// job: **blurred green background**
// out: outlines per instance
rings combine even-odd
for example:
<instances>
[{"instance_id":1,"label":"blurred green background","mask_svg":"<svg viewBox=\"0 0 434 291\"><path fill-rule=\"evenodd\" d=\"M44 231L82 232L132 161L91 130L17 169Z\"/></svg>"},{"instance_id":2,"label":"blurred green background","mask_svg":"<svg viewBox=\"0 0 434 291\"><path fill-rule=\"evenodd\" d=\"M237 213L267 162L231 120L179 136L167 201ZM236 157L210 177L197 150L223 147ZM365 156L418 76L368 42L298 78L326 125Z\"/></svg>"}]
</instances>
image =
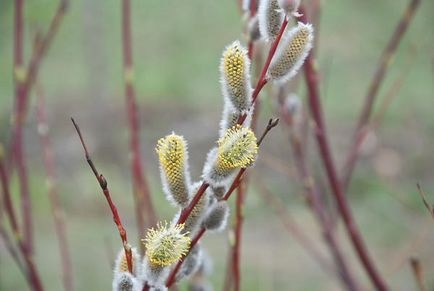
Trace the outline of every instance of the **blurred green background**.
<instances>
[{"instance_id":1,"label":"blurred green background","mask_svg":"<svg viewBox=\"0 0 434 291\"><path fill-rule=\"evenodd\" d=\"M105 201L84 159L80 145L69 118L74 116L81 126L97 167L106 176L132 242L136 237L129 171L128 136L124 103L120 19L120 1L73 0L41 67L38 81L46 96L50 136L55 155L56 176L72 254L74 285L76 290L107 290L111 288L112 258L120 247L118 236ZM379 94L380 101L396 79L405 73L402 86L387 111L381 127L373 132L357 166L349 192L352 209L372 255L393 290L416 290L408 262L409 255L417 255L421 258L429 289L434 288L434 236L433 225L417 194L415 185L418 180L434 202L434 73L434 1L424 0L399 47ZM155 206L161 219L170 220L174 212L164 199L160 186L157 160L154 150L155 141L173 130L185 136L189 143L192 176L198 180L207 151L216 141L222 105L219 83L218 66L222 49L242 34L243 26L235 0L137 1L131 3L136 94L139 102L143 159ZM404 0L383 0L349 1L322 1L318 62L321 75L321 89L326 119L337 164L341 165L364 97L379 57L408 1ZM324 273L285 230L270 208L264 203L255 187L251 186L247 197L242 252L242 290L341 290L335 278ZM25 128L25 146L30 176L36 240L36 260L47 290L62 289L56 239L46 191L42 154L37 137L33 93ZM273 193L285 202L285 207L325 252L318 229L300 194L302 185L294 176L290 179L281 172L295 172L284 126L270 134L261 152L260 159L252 175L262 180ZM0 5L0 141L8 145L10 120L13 104L13 1L1 0ZM37 31L45 31L58 3L52 0L25 1L25 60L29 60L32 38ZM210 277L215 290L222 289L227 243L226 233L206 236L205 245L214 260L214 269ZM0 241L0 290L27 290L25 280ZM340 224L339 230L346 253L359 280L369 285L364 272L359 267ZM259 127L273 114L274 102L263 93ZM312 140L311 162L313 173L320 176L322 167ZM18 207L18 188L13 179L13 196ZM300 97L306 90L300 85Z\"/></svg>"}]
</instances>

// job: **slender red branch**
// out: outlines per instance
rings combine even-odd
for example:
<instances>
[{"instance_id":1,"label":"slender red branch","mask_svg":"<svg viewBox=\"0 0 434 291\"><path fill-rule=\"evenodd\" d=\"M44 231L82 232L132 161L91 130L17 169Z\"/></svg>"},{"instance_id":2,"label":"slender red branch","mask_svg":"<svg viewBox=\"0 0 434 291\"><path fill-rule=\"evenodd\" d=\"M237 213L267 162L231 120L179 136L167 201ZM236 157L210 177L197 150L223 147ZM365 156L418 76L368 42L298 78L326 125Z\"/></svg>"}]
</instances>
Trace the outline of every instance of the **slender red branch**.
<instances>
[{"instance_id":1,"label":"slender red branch","mask_svg":"<svg viewBox=\"0 0 434 291\"><path fill-rule=\"evenodd\" d=\"M100 186L106 199L112 213L114 222L117 228L122 241L123 246L124 248L129 272L132 273L132 263L131 248L127 240L127 234L122 224L116 207L112 201L108 187L107 181L102 174L99 174L90 156L83 138L79 127L73 118L71 120L76 130L85 153L85 157Z\"/></svg>"},{"instance_id":2,"label":"slender red branch","mask_svg":"<svg viewBox=\"0 0 434 291\"><path fill-rule=\"evenodd\" d=\"M209 186L209 184L205 182L202 183L202 184L195 195L192 200L187 207L182 210L179 218L177 222L177 224L181 224L185 222L188 217L206 190Z\"/></svg>"},{"instance_id":3,"label":"slender red branch","mask_svg":"<svg viewBox=\"0 0 434 291\"><path fill-rule=\"evenodd\" d=\"M334 164L329 147L325 125L323 120L321 103L318 88L318 75L314 68L312 57L308 56L305 62L304 67L305 78L308 91L308 98L309 108L316 127L315 134L320 154L334 198L345 225L348 234L355 250L362 264L369 276L376 289L383 291L388 289L373 263L369 255L360 233L356 225L341 186L338 179ZM307 20L302 7L300 11L303 15L300 19L307 24Z\"/></svg>"},{"instance_id":4,"label":"slender red branch","mask_svg":"<svg viewBox=\"0 0 434 291\"><path fill-rule=\"evenodd\" d=\"M232 268L234 273L233 277L234 281L234 291L240 291L240 259L241 237L241 230L243 218L242 212L244 195L245 183L241 183L237 189L235 207L235 226L234 230L235 238L234 244L232 250L233 250L232 257L233 264Z\"/></svg>"},{"instance_id":5,"label":"slender red branch","mask_svg":"<svg viewBox=\"0 0 434 291\"><path fill-rule=\"evenodd\" d=\"M361 111L357 125L353 135L352 143L348 154L344 163L344 166L342 171L343 175L342 179L343 191L346 192L357 160L357 154L360 147L362 138L362 132L368 123L370 118L375 99L378 94L381 85L383 81L392 58L408 27L415 13L415 12L421 1L419 0L411 0L408 6L404 12L392 36L384 50L381 56L371 82L365 98L365 102Z\"/></svg>"},{"instance_id":6,"label":"slender red branch","mask_svg":"<svg viewBox=\"0 0 434 291\"><path fill-rule=\"evenodd\" d=\"M48 195L51 206L51 209L56 233L58 240L61 264L62 268L62 274L63 284L66 291L73 291L72 280L72 273L68 242L66 236L66 232L64 218L61 211L59 203L59 196L56 188L54 163L49 136L49 128L46 121L43 95L41 89L38 87L36 111L38 131L43 149L44 163L47 179Z\"/></svg>"},{"instance_id":7,"label":"slender red branch","mask_svg":"<svg viewBox=\"0 0 434 291\"><path fill-rule=\"evenodd\" d=\"M20 259L19 254L15 248L12 240L9 236L2 224L0 222L0 236L3 240L6 248L17 265L22 274L23 274L24 278L27 278L27 273L25 267L22 263Z\"/></svg>"},{"instance_id":8,"label":"slender red branch","mask_svg":"<svg viewBox=\"0 0 434 291\"><path fill-rule=\"evenodd\" d=\"M296 167L300 178L303 182L307 204L312 210L323 233L323 238L333 257L341 279L342 284L349 290L360 290L359 286L357 285L353 275L351 274L350 269L336 238L332 225L331 217L326 212L326 207L323 202L313 179L308 169L305 156L300 139L294 131L293 124L293 116L289 116L282 110L283 119L287 124L289 128L289 139Z\"/></svg>"},{"instance_id":9,"label":"slender red branch","mask_svg":"<svg viewBox=\"0 0 434 291\"><path fill-rule=\"evenodd\" d=\"M27 281L31 289L35 291L42 291L43 289L39 275L33 260L33 257L29 249L25 244L17 228L16 229L17 225L12 223L12 220L10 220L10 224L18 246L20 252L24 260L25 265L27 270ZM11 197L9 189L9 184L5 166L1 157L0 158L0 181L1 181L4 198L6 201ZM10 204L5 206L11 209L7 210L9 211L11 216L15 216L13 213L12 203L8 203ZM5 197L10 197L6 199Z\"/></svg>"},{"instance_id":10,"label":"slender red branch","mask_svg":"<svg viewBox=\"0 0 434 291\"><path fill-rule=\"evenodd\" d=\"M187 254L180 259L177 263L174 268L169 275L169 276L166 282L166 287L171 287L175 281L175 279L176 275L180 268L184 260L188 255L190 251L191 251L201 238L204 234L206 230L205 228L201 228L199 231L192 240Z\"/></svg>"},{"instance_id":11,"label":"slender red branch","mask_svg":"<svg viewBox=\"0 0 434 291\"><path fill-rule=\"evenodd\" d=\"M130 0L122 0L122 35L124 76L125 88L125 98L127 113L130 139L131 169L134 199L135 201L135 208L136 222L138 231L139 239L144 237L145 225L143 214L146 214L146 223L148 227L152 225L156 224L156 217L154 208L151 200L148 183L145 178L144 170L141 162L141 158L139 136L139 122L138 113L133 82L133 65L132 52L131 29ZM144 252L144 245L140 243L141 251Z\"/></svg>"},{"instance_id":12,"label":"slender red branch","mask_svg":"<svg viewBox=\"0 0 434 291\"><path fill-rule=\"evenodd\" d=\"M37 74L40 62L47 50L59 26L67 7L67 0L61 0L61 1L45 35L33 49L32 54L27 70L23 68L22 59L23 61L22 45L23 31L22 33L23 20L22 18L23 0L15 0L15 25L14 42L15 46L14 50L15 58L14 70L15 88L15 101L13 119L11 145L13 159L10 161L16 163L20 190L24 241L31 252L33 248L32 220L31 207L28 184L27 169L24 156L24 152L22 138L22 127L24 122L29 93Z\"/></svg>"},{"instance_id":13,"label":"slender red branch","mask_svg":"<svg viewBox=\"0 0 434 291\"><path fill-rule=\"evenodd\" d=\"M272 208L274 212L281 221L284 227L294 238L318 264L325 272L330 273L333 268L327 260L320 251L310 239L303 231L303 227L298 224L287 211L285 208L285 203L273 195L266 187L263 183L258 181L258 179L254 179L254 183L257 187L261 196L266 204L268 204Z\"/></svg>"}]
</instances>

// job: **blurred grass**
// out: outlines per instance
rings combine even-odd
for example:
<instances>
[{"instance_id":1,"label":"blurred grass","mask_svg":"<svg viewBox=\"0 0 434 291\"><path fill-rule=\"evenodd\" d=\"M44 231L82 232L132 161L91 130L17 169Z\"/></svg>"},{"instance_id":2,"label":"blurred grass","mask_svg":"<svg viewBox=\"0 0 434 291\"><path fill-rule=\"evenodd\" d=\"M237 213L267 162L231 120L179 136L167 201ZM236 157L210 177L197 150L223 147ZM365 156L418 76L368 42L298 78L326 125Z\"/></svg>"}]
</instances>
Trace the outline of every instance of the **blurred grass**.
<instances>
[{"instance_id":1,"label":"blurred grass","mask_svg":"<svg viewBox=\"0 0 434 291\"><path fill-rule=\"evenodd\" d=\"M117 253L119 241L103 198L83 159L78 142L69 122L69 116L77 116L98 166L108 180L131 240L135 243L135 232L128 161L123 96L119 1L96 1L74 0L41 67L40 80L46 93L62 204L65 210L72 253L76 290L107 290L111 283L111 270L105 247L107 241ZM142 116L142 145L155 205L161 218L169 220L174 212L166 203L161 192L157 165L153 150L156 139L173 129L184 134L190 143L193 176L198 178L207 149L212 146L222 105L219 86L218 65L222 48L240 35L242 24L234 1L132 1L132 20L136 87ZM377 148L393 149L401 159L400 171L392 177L381 176L374 165L380 156L377 151L362 157L350 189L353 209L370 248L382 270L391 268L393 259L407 248L426 226L427 216L416 193L415 182L419 179L429 192L433 193L434 151L432 145L434 141L433 96L434 31L433 27L434 5L433 1L423 1L398 50L379 95L383 95L398 76L413 47L417 49L411 69L399 93L388 109L381 129L377 131ZM378 59L408 1L402 0L338 1L324 1L320 31L319 66L322 75L322 93L333 144L338 161L346 148L349 136ZM243 243L243 290L337 290L337 283L324 274L283 229L278 221L252 189L247 201L245 235ZM60 284L56 242L45 190L45 183L31 108L26 133L26 147L30 163L32 198L37 239L37 259L47 290L60 290ZM10 114L12 107L12 67L13 1L0 1L0 141L7 141ZM300 188L294 179L288 190L288 178L271 172L259 161L257 170L302 225L318 240L316 226L298 195ZM28 61L32 36L37 29L45 30L56 7L57 0L25 1L26 57ZM26 289L24 280L4 249L0 247L0 290L21 290ZM226 235L214 235L206 238L205 243L214 259L215 272L211 279L217 291L222 283L226 250ZM289 152L280 145L287 143L284 131L277 129L263 149L284 161L291 161ZM432 269L434 257L430 248L434 240L432 231L412 253L419 252L425 264L430 286L434 286ZM408 268L403 267L387 278L394 290L412 290L414 286ZM263 119L270 115L272 104L267 100L264 105ZM350 246L345 243L346 255L355 262ZM319 161L313 157L312 164L316 174L320 167ZM362 269L355 267L359 277L366 281ZM14 181L13 192L17 201L17 189Z\"/></svg>"}]
</instances>

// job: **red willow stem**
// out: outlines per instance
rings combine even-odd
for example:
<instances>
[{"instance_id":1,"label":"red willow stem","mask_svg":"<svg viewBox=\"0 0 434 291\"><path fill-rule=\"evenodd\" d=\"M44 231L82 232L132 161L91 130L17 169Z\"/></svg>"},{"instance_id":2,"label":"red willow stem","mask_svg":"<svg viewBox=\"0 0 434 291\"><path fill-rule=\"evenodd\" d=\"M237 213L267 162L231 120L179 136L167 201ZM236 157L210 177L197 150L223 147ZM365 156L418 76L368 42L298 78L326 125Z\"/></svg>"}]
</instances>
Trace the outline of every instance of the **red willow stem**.
<instances>
[{"instance_id":1,"label":"red willow stem","mask_svg":"<svg viewBox=\"0 0 434 291\"><path fill-rule=\"evenodd\" d=\"M128 268L129 272L132 273L132 260L131 249L128 243L127 239L127 235L126 231L123 226L116 207L112 201L106 180L102 174L99 174L89 154L85 143L83 138L79 127L73 118L70 118L76 130L83 148L85 155L86 160L88 163L98 182L108 203L113 216L114 223L115 223L119 232L125 252Z\"/></svg>"},{"instance_id":2,"label":"red willow stem","mask_svg":"<svg viewBox=\"0 0 434 291\"><path fill-rule=\"evenodd\" d=\"M240 257L241 237L241 233L243 218L242 212L243 204L244 197L245 183L241 183L241 185L237 189L236 197L235 216L235 226L234 230L235 236L235 241L232 247L232 270L234 273L234 286L236 291L238 291L240 287ZM252 20L256 13L256 0L250 0L250 11L249 20ZM254 130L258 115L258 109L259 102L256 102L256 105L254 109L252 121L252 130ZM250 37L248 44L248 58L252 60L253 51L254 47L254 42Z\"/></svg>"},{"instance_id":3,"label":"red willow stem","mask_svg":"<svg viewBox=\"0 0 434 291\"><path fill-rule=\"evenodd\" d=\"M10 196L9 184L5 166L1 157L0 158L0 177L4 198L5 201L9 200L9 201L5 206L10 219L10 225L14 236L18 246L20 252L24 260L25 266L26 264L27 274L26 279L31 289L35 291L42 291L43 289L38 272L34 263L32 254L31 253L24 243L23 239L19 233L17 222L13 223L13 217L15 217L12 204L10 201L11 194Z\"/></svg>"},{"instance_id":4,"label":"red willow stem","mask_svg":"<svg viewBox=\"0 0 434 291\"><path fill-rule=\"evenodd\" d=\"M333 230L331 218L326 212L326 208L315 185L315 183L308 169L302 145L299 138L294 131L292 120L292 116L286 115L282 112L285 121L289 128L289 138L293 155L295 161L295 165L298 171L300 178L303 182L307 204L312 210L323 233L323 238L332 255L338 270L341 281L348 290L360 290L359 286L357 285L353 276L350 271L348 264L341 250Z\"/></svg>"},{"instance_id":5,"label":"red willow stem","mask_svg":"<svg viewBox=\"0 0 434 291\"><path fill-rule=\"evenodd\" d=\"M60 257L62 268L62 275L64 287L66 291L73 291L72 280L71 263L67 238L66 237L66 232L64 218L59 205L59 195L56 188L54 163L49 136L49 129L46 120L46 116L44 106L44 101L42 93L39 87L37 97L36 110L38 133L39 133L43 150L44 164L46 172L47 178L48 197L51 205L51 209L56 233L58 240Z\"/></svg>"},{"instance_id":6,"label":"red willow stem","mask_svg":"<svg viewBox=\"0 0 434 291\"><path fill-rule=\"evenodd\" d=\"M33 248L33 237L31 207L28 184L27 169L24 156L24 152L22 138L22 127L24 122L29 93L38 72L39 64L51 43L53 37L58 28L66 10L68 1L64 0L61 1L45 35L41 41L34 47L30 61L27 69L23 69L23 54L22 49L23 27L23 21L22 17L23 11L23 0L15 0L15 17L14 50L15 60L14 69L15 91L15 103L14 107L11 146L12 151L11 170L14 163L16 164L20 189L24 241L31 252Z\"/></svg>"},{"instance_id":7,"label":"red willow stem","mask_svg":"<svg viewBox=\"0 0 434 291\"><path fill-rule=\"evenodd\" d=\"M311 54L306 59L304 66L305 79L308 91L308 102L312 117L315 123L315 134L320 154L335 201L343 219L345 226L354 248L362 264L369 276L376 289L383 291L388 290L384 282L370 258L362 237L356 225L341 186L339 182L334 164L329 147L325 125L323 119L322 110L318 88L318 75L314 68ZM299 8L302 15L301 20L307 24L307 20L303 8Z\"/></svg>"},{"instance_id":8,"label":"red willow stem","mask_svg":"<svg viewBox=\"0 0 434 291\"><path fill-rule=\"evenodd\" d=\"M408 6L405 10L398 23L392 36L384 50L379 60L375 73L374 73L365 98L365 102L359 116L359 118L353 137L350 149L345 160L342 172L342 185L344 192L346 192L358 157L358 151L363 140L365 130L363 129L368 125L375 99L378 94L381 85L383 81L392 58L410 23L421 0L411 0Z\"/></svg>"},{"instance_id":9,"label":"red willow stem","mask_svg":"<svg viewBox=\"0 0 434 291\"><path fill-rule=\"evenodd\" d=\"M142 166L139 139L139 122L137 104L133 82L133 65L132 52L131 29L130 0L122 0L122 34L123 56L125 91L125 98L128 121L130 139L131 169L133 189L133 193L135 202L135 213L139 239L144 237L145 225L143 214L146 214L146 222L148 226L156 224L156 214L151 200L148 183L145 179L144 170ZM141 251L144 252L144 245L140 243Z\"/></svg>"},{"instance_id":10,"label":"red willow stem","mask_svg":"<svg viewBox=\"0 0 434 291\"><path fill-rule=\"evenodd\" d=\"M331 265L312 241L303 231L303 227L294 220L290 214L286 209L285 203L276 197L275 198L268 188L256 179L254 183L260 191L259 192L263 199L272 209L276 215L281 221L284 227L294 238L299 244L318 264L326 273L331 273L332 267Z\"/></svg>"},{"instance_id":11,"label":"red willow stem","mask_svg":"<svg viewBox=\"0 0 434 291\"><path fill-rule=\"evenodd\" d=\"M16 164L20 191L22 221L23 225L23 233L25 246L31 253L33 248L32 217L26 164L23 155L22 135L23 111L23 94L25 90L24 81L25 83L23 68L23 0L15 0L14 42L14 70L15 92L15 100L13 120L14 129L12 133L12 149L11 162L15 160Z\"/></svg>"},{"instance_id":12,"label":"red willow stem","mask_svg":"<svg viewBox=\"0 0 434 291\"><path fill-rule=\"evenodd\" d=\"M166 287L171 287L175 281L175 279L176 275L180 268L183 262L187 255L185 255L178 261L174 268L171 272L167 280L166 281ZM198 242L202 236L203 236L206 231L206 229L202 227L192 240L190 244L189 250L188 250L187 254L191 251Z\"/></svg>"},{"instance_id":13,"label":"red willow stem","mask_svg":"<svg viewBox=\"0 0 434 291\"><path fill-rule=\"evenodd\" d=\"M271 46L266 60L262 69L261 74L258 80L254 90L252 94L252 104L254 104L259 94L262 89L266 84L268 82L266 78L266 73L268 69L272 59L274 55L281 38L286 27L288 23L288 21L286 17L285 17L278 34L273 42ZM244 114L239 117L237 124L242 124L248 115Z\"/></svg>"},{"instance_id":14,"label":"red willow stem","mask_svg":"<svg viewBox=\"0 0 434 291\"><path fill-rule=\"evenodd\" d=\"M246 168L241 168L236 176L233 181L229 189L224 196L222 200L227 201L235 189L240 185L242 176L246 170ZM265 137L269 132L272 129L278 125L279 119L270 119L266 128L257 143L258 147L262 143ZM183 261L179 261L175 267L172 271L166 283L166 287L170 287L173 283L176 275ZM183 256L181 260L187 256L188 256L189 252L192 248L196 244L206 231L206 229L202 228L199 232L191 242L191 246L187 254ZM203 193L209 185L205 183L203 183L194 198L195 200L198 195L197 202L199 200ZM193 204L193 200L187 208L193 208L195 204ZM181 219L178 220L177 224L183 223L188 216L187 214L183 222L179 222ZM182 211L183 213L186 208ZM199 192L201 194L198 196ZM182 217L182 212L181 217Z\"/></svg>"}]
</instances>

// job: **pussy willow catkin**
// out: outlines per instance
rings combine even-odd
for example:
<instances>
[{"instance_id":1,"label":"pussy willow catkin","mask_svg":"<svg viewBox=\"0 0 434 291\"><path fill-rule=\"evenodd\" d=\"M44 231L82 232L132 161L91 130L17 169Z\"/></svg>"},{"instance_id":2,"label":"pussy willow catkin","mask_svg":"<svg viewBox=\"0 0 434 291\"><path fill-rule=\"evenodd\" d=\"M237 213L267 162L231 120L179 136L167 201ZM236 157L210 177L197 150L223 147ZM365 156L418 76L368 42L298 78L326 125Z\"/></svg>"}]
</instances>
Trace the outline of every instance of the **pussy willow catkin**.
<instances>
[{"instance_id":1,"label":"pussy willow catkin","mask_svg":"<svg viewBox=\"0 0 434 291\"><path fill-rule=\"evenodd\" d=\"M247 50L237 41L235 41L224 50L220 65L220 69L222 92L226 99L225 102L230 103L235 110L240 114L245 112L250 108L251 102L251 97L252 89L250 83L250 62L247 55Z\"/></svg>"},{"instance_id":2,"label":"pussy willow catkin","mask_svg":"<svg viewBox=\"0 0 434 291\"><path fill-rule=\"evenodd\" d=\"M256 138L253 132L248 128L237 125L225 131L225 135L218 140L218 147L212 150L208 155L203 174L205 180L214 187L220 186L224 185L226 181L236 169L247 167L253 164L257 156L257 149Z\"/></svg>"},{"instance_id":3,"label":"pussy willow catkin","mask_svg":"<svg viewBox=\"0 0 434 291\"><path fill-rule=\"evenodd\" d=\"M267 78L270 79L280 81L287 81L295 75L302 66L312 47L313 37L313 29L311 25L299 22L296 27L292 28L279 44L276 53L271 62L267 74Z\"/></svg>"},{"instance_id":4,"label":"pussy willow catkin","mask_svg":"<svg viewBox=\"0 0 434 291\"><path fill-rule=\"evenodd\" d=\"M282 13L281 9L278 4L277 0L261 0L259 6L258 13L259 27L261 35L264 40L269 41L273 40L278 34L282 23L284 18L284 14Z\"/></svg>"},{"instance_id":5,"label":"pussy willow catkin","mask_svg":"<svg viewBox=\"0 0 434 291\"><path fill-rule=\"evenodd\" d=\"M156 151L158 155L160 164L161 179L163 184L163 189L166 194L168 200L177 206L184 207L189 203L190 197L190 176L188 168L188 157L187 144L183 137L173 133L157 141Z\"/></svg>"}]
</instances>

